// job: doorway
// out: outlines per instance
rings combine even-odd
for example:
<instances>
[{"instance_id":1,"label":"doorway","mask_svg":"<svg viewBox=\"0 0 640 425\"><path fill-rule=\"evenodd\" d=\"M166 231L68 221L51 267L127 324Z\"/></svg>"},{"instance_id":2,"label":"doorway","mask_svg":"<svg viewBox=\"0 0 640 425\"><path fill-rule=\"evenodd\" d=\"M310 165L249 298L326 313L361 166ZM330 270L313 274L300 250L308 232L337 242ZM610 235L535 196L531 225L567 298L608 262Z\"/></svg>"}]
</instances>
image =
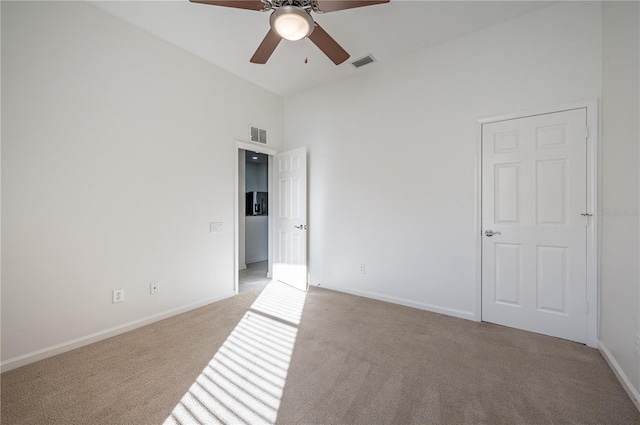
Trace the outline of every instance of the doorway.
<instances>
[{"instance_id":1,"label":"doorway","mask_svg":"<svg viewBox=\"0 0 640 425\"><path fill-rule=\"evenodd\" d=\"M241 277L243 281L242 291L265 286L271 279L273 243L270 230L273 229L273 214L269 214L273 209L273 187L271 170L273 165L273 156L277 153L274 149L255 143L236 141L235 146L234 177L235 181L234 200L234 262L233 266L234 290L236 294L240 293ZM247 241L247 223L249 227L249 241ZM249 181L247 186L247 172L249 176Z\"/></svg>"},{"instance_id":2,"label":"doorway","mask_svg":"<svg viewBox=\"0 0 640 425\"><path fill-rule=\"evenodd\" d=\"M254 289L262 289L271 280L267 277L269 270L269 177L269 155L254 151L240 150L239 157L239 203L238 210L244 212L244 216L240 217L239 256L239 293Z\"/></svg>"},{"instance_id":3,"label":"doorway","mask_svg":"<svg viewBox=\"0 0 640 425\"><path fill-rule=\"evenodd\" d=\"M481 216L480 220L481 282L480 300L481 320L592 345L597 341L597 292L595 254L596 239L595 164L595 138L589 137L594 109L583 106L487 120L482 123L481 164Z\"/></svg>"}]
</instances>

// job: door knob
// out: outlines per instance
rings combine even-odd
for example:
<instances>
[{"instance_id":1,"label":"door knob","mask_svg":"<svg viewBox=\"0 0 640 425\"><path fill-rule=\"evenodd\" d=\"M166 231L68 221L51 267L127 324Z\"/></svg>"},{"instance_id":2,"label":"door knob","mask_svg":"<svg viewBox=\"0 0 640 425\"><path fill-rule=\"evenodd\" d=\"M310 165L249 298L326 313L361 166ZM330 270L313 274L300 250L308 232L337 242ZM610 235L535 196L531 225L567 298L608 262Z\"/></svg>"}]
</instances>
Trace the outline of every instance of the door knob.
<instances>
[{"instance_id":1,"label":"door knob","mask_svg":"<svg viewBox=\"0 0 640 425\"><path fill-rule=\"evenodd\" d=\"M494 231L490 229L485 231L485 235L488 237L491 237L495 235L499 235L502 233L500 232L494 232Z\"/></svg>"},{"instance_id":2,"label":"door knob","mask_svg":"<svg viewBox=\"0 0 640 425\"><path fill-rule=\"evenodd\" d=\"M307 226L305 225L301 225L297 226L293 226L296 228L301 230L306 229L307 229Z\"/></svg>"}]
</instances>

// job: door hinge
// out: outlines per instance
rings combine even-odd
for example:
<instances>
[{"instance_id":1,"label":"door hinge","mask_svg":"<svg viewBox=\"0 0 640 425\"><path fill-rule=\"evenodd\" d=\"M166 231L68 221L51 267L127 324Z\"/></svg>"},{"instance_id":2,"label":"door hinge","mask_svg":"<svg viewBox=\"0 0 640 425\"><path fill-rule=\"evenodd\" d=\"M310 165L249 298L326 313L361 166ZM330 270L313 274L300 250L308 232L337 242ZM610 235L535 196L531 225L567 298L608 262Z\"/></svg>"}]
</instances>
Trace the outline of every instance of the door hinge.
<instances>
[{"instance_id":1,"label":"door hinge","mask_svg":"<svg viewBox=\"0 0 640 425\"><path fill-rule=\"evenodd\" d=\"M585 138L588 139L589 139L590 135L590 130L588 126L586 127L585 128Z\"/></svg>"},{"instance_id":2,"label":"door hinge","mask_svg":"<svg viewBox=\"0 0 640 425\"><path fill-rule=\"evenodd\" d=\"M585 314L588 314L589 312L589 303L587 302L585 302Z\"/></svg>"}]
</instances>

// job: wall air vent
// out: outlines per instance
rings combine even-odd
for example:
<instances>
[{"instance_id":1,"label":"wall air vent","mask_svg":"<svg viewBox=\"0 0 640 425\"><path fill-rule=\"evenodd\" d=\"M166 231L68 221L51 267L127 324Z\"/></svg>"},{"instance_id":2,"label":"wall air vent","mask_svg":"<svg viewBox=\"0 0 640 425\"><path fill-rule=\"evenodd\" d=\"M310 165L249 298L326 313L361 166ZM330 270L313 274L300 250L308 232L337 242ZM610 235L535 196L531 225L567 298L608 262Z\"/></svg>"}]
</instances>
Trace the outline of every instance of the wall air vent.
<instances>
[{"instance_id":1,"label":"wall air vent","mask_svg":"<svg viewBox=\"0 0 640 425\"><path fill-rule=\"evenodd\" d=\"M249 130L250 140L252 142L258 143L265 144L267 143L267 139L266 130L253 126L249 126Z\"/></svg>"},{"instance_id":2,"label":"wall air vent","mask_svg":"<svg viewBox=\"0 0 640 425\"><path fill-rule=\"evenodd\" d=\"M370 54L368 55L355 61L351 62L352 65L357 68L367 65L376 61L376 59Z\"/></svg>"}]
</instances>

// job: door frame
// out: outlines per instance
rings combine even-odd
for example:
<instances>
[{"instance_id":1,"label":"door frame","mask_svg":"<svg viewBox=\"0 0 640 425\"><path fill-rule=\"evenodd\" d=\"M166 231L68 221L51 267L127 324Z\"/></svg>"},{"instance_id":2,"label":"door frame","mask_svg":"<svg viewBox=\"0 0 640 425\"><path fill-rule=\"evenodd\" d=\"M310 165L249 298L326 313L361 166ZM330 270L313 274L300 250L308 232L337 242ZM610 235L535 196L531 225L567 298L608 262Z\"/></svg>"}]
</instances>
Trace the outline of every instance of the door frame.
<instances>
[{"instance_id":1,"label":"door frame","mask_svg":"<svg viewBox=\"0 0 640 425\"><path fill-rule=\"evenodd\" d=\"M482 322L482 159L482 125L490 123L585 108L587 116L588 135L587 150L587 213L592 214L590 226L587 227L587 236L586 259L587 265L586 300L588 304L588 310L586 314L586 345L593 348L598 348L599 326L599 314L600 308L599 299L600 263L599 235L600 229L599 169L600 155L598 117L598 99L591 99L576 102L530 109L486 117L478 119L476 133L478 137L478 142L476 146L476 176L475 214L476 218L475 227L476 232L475 245L475 307L474 320Z\"/></svg>"},{"instance_id":2,"label":"door frame","mask_svg":"<svg viewBox=\"0 0 640 425\"><path fill-rule=\"evenodd\" d=\"M272 207L274 203L272 194L273 190L272 178L273 156L277 154L277 150L265 146L257 143L234 140L234 162L234 205L233 209L234 225L234 242L233 246L234 252L233 270L234 282L234 292L237 296L239 292L239 199L239 165L240 150L243 150L262 153L268 155L268 190L269 194L268 201L268 211L273 211ZM273 254L272 245L272 233L275 223L273 214L269 213L268 218L268 224L269 228L268 235L268 277L271 275Z\"/></svg>"}]
</instances>

